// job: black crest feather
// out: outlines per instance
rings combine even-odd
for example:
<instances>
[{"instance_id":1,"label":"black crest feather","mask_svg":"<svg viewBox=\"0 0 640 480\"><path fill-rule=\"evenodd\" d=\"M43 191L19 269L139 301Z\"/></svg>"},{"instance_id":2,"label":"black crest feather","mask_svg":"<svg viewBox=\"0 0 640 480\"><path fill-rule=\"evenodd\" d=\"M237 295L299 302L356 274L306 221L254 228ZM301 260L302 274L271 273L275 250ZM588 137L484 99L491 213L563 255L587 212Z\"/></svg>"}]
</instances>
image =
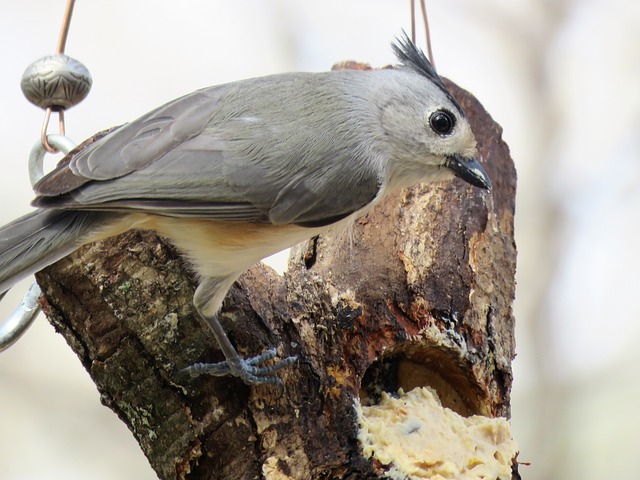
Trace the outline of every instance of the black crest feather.
<instances>
[{"instance_id":1,"label":"black crest feather","mask_svg":"<svg viewBox=\"0 0 640 480\"><path fill-rule=\"evenodd\" d=\"M464 116L464 112L456 100L448 90L443 81L422 50L419 49L411 40L403 30L403 34L392 43L392 47L397 58L403 67L410 69L428 79L438 87L447 97L459 111Z\"/></svg>"}]
</instances>

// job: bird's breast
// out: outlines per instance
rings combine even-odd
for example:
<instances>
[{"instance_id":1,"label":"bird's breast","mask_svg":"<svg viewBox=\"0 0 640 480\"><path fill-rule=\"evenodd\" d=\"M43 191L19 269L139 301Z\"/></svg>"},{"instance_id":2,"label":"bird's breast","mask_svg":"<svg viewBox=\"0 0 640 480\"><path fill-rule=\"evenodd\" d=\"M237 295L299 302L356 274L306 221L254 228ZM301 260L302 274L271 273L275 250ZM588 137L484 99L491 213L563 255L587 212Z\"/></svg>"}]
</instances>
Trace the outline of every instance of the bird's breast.
<instances>
[{"instance_id":1,"label":"bird's breast","mask_svg":"<svg viewBox=\"0 0 640 480\"><path fill-rule=\"evenodd\" d=\"M120 221L120 225L111 227L116 233L130 229L151 230L166 238L180 250L189 260L199 275L208 277L223 276L243 271L253 264L268 256L290 247L324 231L329 228L306 228L294 225L280 225L253 223L228 222L180 217L171 217L149 214L136 213L128 216Z\"/></svg>"}]
</instances>

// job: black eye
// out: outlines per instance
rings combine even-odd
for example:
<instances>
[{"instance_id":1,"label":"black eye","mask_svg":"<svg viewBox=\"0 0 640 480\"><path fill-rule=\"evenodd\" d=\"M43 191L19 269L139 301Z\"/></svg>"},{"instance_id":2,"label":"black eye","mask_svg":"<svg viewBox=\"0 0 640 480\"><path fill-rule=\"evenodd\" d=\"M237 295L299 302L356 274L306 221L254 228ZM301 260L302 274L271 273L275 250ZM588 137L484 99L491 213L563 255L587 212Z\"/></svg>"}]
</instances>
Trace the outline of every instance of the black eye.
<instances>
[{"instance_id":1,"label":"black eye","mask_svg":"<svg viewBox=\"0 0 640 480\"><path fill-rule=\"evenodd\" d=\"M447 135L451 133L455 125L455 118L452 113L447 110L442 109L435 112L430 116L429 121L430 125L435 132L441 135Z\"/></svg>"}]
</instances>

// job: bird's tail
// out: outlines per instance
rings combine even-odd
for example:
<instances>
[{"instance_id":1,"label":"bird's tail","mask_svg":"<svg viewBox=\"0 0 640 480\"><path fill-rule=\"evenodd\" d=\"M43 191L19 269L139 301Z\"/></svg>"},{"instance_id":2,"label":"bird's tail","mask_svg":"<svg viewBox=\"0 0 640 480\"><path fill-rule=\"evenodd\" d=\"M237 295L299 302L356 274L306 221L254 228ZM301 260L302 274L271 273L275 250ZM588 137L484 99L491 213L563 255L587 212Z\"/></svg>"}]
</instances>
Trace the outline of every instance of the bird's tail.
<instances>
[{"instance_id":1,"label":"bird's tail","mask_svg":"<svg viewBox=\"0 0 640 480\"><path fill-rule=\"evenodd\" d=\"M69 254L81 246L83 237L95 229L102 215L95 212L69 211L55 211L41 209L20 218L1 228L0 229L0 292L5 292L20 280L42 269Z\"/></svg>"}]
</instances>

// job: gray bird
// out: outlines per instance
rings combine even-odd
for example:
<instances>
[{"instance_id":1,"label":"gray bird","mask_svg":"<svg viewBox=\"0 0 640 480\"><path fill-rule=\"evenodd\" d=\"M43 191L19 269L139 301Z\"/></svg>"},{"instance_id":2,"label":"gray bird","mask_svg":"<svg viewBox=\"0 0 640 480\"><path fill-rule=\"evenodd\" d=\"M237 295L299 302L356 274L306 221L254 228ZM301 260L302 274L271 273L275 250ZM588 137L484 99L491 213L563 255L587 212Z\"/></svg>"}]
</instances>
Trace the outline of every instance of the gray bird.
<instances>
[{"instance_id":1,"label":"gray bird","mask_svg":"<svg viewBox=\"0 0 640 480\"><path fill-rule=\"evenodd\" d=\"M189 374L236 375L248 384L280 382L274 372L294 361L292 356L268 367L261 364L275 356L275 348L251 359L242 359L227 337L217 317L224 298L234 281L251 265L272 254L363 215L389 192L419 183L446 180L456 176L480 188L490 189L490 180L476 158L476 142L465 115L423 53L405 36L392 45L401 65L396 69L365 71L347 70L318 73L292 73L256 78L202 89L170 102L116 130L62 162L35 186L37 210L0 229L0 292L4 292L21 279L57 261L83 245L133 229L153 230L173 243L190 262L201 281L194 295L194 305L214 334L227 360L216 364L197 364L186 369Z\"/></svg>"}]
</instances>

